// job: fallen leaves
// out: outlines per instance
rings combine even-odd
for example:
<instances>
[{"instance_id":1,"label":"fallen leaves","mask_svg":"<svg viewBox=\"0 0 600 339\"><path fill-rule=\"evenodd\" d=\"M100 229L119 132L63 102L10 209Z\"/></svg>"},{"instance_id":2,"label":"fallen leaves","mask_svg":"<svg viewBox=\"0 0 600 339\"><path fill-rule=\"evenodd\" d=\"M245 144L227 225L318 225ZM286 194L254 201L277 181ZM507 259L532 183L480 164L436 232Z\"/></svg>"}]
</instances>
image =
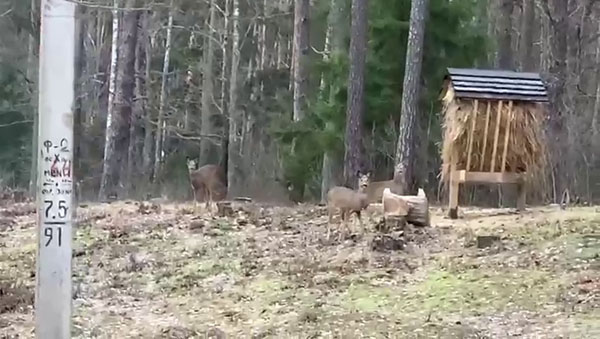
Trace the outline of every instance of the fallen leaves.
<instances>
[{"instance_id":1,"label":"fallen leaves","mask_svg":"<svg viewBox=\"0 0 600 339\"><path fill-rule=\"evenodd\" d=\"M559 324L594 315L594 306L600 306L599 276L591 274L600 251L595 240L599 232L600 217L586 209L561 214L537 210L521 215L490 210L465 209L466 218L453 221L443 220L443 210L432 214L433 227L416 228L409 225L388 231L377 224L383 213L373 209L365 220L365 234L357 227L341 241L326 241L327 223L326 209L319 206L276 207L241 200L222 205L221 212L209 212L202 206L195 212L192 204L130 201L88 205L79 209L74 245L73 269L75 337L121 337L125 338L254 337L274 338L306 336L323 337L339 336L356 337L378 333L392 337L420 334L424 337L447 337L480 334L498 338L510 332L523 337L554 337L561 333ZM0 229L0 332L27 337L31 335L35 264L36 214L31 204L4 206L10 226ZM503 245L477 249L477 236L496 235L493 242ZM537 312L524 313L527 306Z\"/></svg>"}]
</instances>

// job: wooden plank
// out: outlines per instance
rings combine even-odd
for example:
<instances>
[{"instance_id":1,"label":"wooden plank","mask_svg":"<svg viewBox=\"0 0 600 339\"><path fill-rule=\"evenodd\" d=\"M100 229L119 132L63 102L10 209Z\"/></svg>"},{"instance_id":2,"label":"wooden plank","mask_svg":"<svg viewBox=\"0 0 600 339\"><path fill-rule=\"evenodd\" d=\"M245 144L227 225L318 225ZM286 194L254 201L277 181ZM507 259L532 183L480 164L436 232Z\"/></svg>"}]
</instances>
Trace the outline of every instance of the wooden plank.
<instances>
[{"instance_id":1,"label":"wooden plank","mask_svg":"<svg viewBox=\"0 0 600 339\"><path fill-rule=\"evenodd\" d=\"M484 167L486 150L487 150L487 140L489 128L489 123L491 111L491 101L487 101L487 106L486 119L484 133L484 142L482 155L482 159L481 159L479 171L483 171Z\"/></svg>"},{"instance_id":2,"label":"wooden plank","mask_svg":"<svg viewBox=\"0 0 600 339\"><path fill-rule=\"evenodd\" d=\"M465 170L459 170L455 172L453 178L457 178L458 182L462 183L501 184L519 184L524 182L524 173L519 173L503 172L505 173L495 172L492 173L488 172L469 172Z\"/></svg>"},{"instance_id":3,"label":"wooden plank","mask_svg":"<svg viewBox=\"0 0 600 339\"><path fill-rule=\"evenodd\" d=\"M451 79L453 83L464 82L470 82L474 83L487 84L491 82L495 84L500 84L515 85L519 86L521 85L530 86L534 86L539 87L545 90L546 88L542 80L530 80L516 79L494 78L485 77L467 76L460 76L452 75Z\"/></svg>"},{"instance_id":4,"label":"wooden plank","mask_svg":"<svg viewBox=\"0 0 600 339\"><path fill-rule=\"evenodd\" d=\"M502 94L511 95L534 95L532 96L541 95L546 95L546 91L542 89L514 89L503 87L498 88L486 86L479 86L475 82L468 85L464 85L457 83L453 83L453 87L458 91L462 91L482 93Z\"/></svg>"},{"instance_id":5,"label":"wooden plank","mask_svg":"<svg viewBox=\"0 0 600 339\"><path fill-rule=\"evenodd\" d=\"M509 103L508 111L506 115L507 123L505 134L504 143L504 148L502 158L501 172L504 173L506 168L506 161L508 150L508 145L510 133L510 126L512 122L513 118L513 103L512 99Z\"/></svg>"},{"instance_id":6,"label":"wooden plank","mask_svg":"<svg viewBox=\"0 0 600 339\"><path fill-rule=\"evenodd\" d=\"M490 172L494 172L495 170L496 159L498 142L499 134L501 119L501 115L503 103L503 101L499 101L498 106L496 117L496 122L494 140L492 154L491 164L490 168Z\"/></svg>"},{"instance_id":7,"label":"wooden plank","mask_svg":"<svg viewBox=\"0 0 600 339\"><path fill-rule=\"evenodd\" d=\"M454 156L451 160L450 184L449 191L449 210L448 214L449 218L453 219L457 219L458 217L459 189L459 185L458 174L456 170L456 162Z\"/></svg>"},{"instance_id":8,"label":"wooden plank","mask_svg":"<svg viewBox=\"0 0 600 339\"><path fill-rule=\"evenodd\" d=\"M478 105L479 101L475 99L471 119L471 127L469 132L468 141L468 152L466 170L470 170L472 154L473 144L474 132L476 125L476 121L478 110Z\"/></svg>"},{"instance_id":9,"label":"wooden plank","mask_svg":"<svg viewBox=\"0 0 600 339\"><path fill-rule=\"evenodd\" d=\"M458 98L472 99L491 100L510 100L526 102L544 102L544 103L549 101L547 95L527 96L523 95L503 94L481 93L472 92L468 91L455 90L455 97Z\"/></svg>"}]
</instances>

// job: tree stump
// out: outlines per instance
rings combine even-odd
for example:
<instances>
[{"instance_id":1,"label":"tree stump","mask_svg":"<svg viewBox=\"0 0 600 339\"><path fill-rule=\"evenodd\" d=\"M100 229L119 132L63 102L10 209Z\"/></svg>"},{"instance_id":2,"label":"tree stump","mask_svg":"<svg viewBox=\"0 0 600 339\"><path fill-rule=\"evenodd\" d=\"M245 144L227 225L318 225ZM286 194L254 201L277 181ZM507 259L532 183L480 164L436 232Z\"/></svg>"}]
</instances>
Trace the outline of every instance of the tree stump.
<instances>
[{"instance_id":1,"label":"tree stump","mask_svg":"<svg viewBox=\"0 0 600 339\"><path fill-rule=\"evenodd\" d=\"M394 232L390 234L383 234L377 235L370 241L369 245L371 250L379 252L386 252L403 250L405 246L406 242L404 238L404 234L401 230L400 232Z\"/></svg>"},{"instance_id":2,"label":"tree stump","mask_svg":"<svg viewBox=\"0 0 600 339\"><path fill-rule=\"evenodd\" d=\"M500 241L501 240L499 236L487 235L485 236L477 236L476 240L477 246L477 248L481 249L485 248L490 247L495 243Z\"/></svg>"},{"instance_id":3,"label":"tree stump","mask_svg":"<svg viewBox=\"0 0 600 339\"><path fill-rule=\"evenodd\" d=\"M383 193L382 199L384 212L384 217L400 217L404 216L407 222L417 226L430 226L430 220L428 200L423 190L419 189L417 196L399 195L392 193L390 189L386 188Z\"/></svg>"},{"instance_id":4,"label":"tree stump","mask_svg":"<svg viewBox=\"0 0 600 339\"><path fill-rule=\"evenodd\" d=\"M231 217L235 214L234 213L231 201L220 201L216 202L219 217Z\"/></svg>"}]
</instances>

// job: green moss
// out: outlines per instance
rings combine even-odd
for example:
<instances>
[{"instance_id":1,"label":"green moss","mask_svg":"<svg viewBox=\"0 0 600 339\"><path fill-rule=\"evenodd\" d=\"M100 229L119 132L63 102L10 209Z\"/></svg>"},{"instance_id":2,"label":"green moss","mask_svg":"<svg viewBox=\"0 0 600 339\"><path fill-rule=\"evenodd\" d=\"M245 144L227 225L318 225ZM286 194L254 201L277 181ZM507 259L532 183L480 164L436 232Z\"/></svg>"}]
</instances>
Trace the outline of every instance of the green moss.
<instances>
[{"instance_id":1,"label":"green moss","mask_svg":"<svg viewBox=\"0 0 600 339\"><path fill-rule=\"evenodd\" d=\"M177 269L176 274L170 275L174 271L169 270L157 276L156 281L164 290L170 291L176 295L181 294L187 294L189 288L200 286L204 279L223 273L230 275L238 276L241 268L240 260L210 259L208 260L188 260L182 267Z\"/></svg>"},{"instance_id":2,"label":"green moss","mask_svg":"<svg viewBox=\"0 0 600 339\"><path fill-rule=\"evenodd\" d=\"M558 277L549 272L529 270L508 269L487 272L478 270L471 270L460 273L452 273L444 271L436 271L431 273L426 281L422 283L409 288L408 295L415 294L412 306L420 307L429 312L456 313L477 313L492 312L510 309L520 309L535 310L547 303L551 302L553 297L558 293L561 283Z\"/></svg>"},{"instance_id":3,"label":"green moss","mask_svg":"<svg viewBox=\"0 0 600 339\"><path fill-rule=\"evenodd\" d=\"M347 290L341 296L340 294L342 307L352 312L356 311L361 312L386 312L386 308L393 307L394 301L394 290L390 288L373 286L366 283L357 283L349 286Z\"/></svg>"}]
</instances>

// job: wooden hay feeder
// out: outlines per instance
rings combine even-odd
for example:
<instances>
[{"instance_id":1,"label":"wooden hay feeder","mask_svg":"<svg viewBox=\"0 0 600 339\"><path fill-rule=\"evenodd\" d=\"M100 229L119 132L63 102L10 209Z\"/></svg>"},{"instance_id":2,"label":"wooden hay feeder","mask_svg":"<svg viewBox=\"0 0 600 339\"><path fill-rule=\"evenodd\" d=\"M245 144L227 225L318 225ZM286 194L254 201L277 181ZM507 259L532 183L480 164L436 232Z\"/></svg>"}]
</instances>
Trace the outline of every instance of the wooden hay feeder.
<instances>
[{"instance_id":1,"label":"wooden hay feeder","mask_svg":"<svg viewBox=\"0 0 600 339\"><path fill-rule=\"evenodd\" d=\"M546 88L538 73L522 73L509 71L448 68L441 96L443 102L444 124L444 137L442 149L442 183L449 184L449 216L453 219L458 218L459 185L466 183L489 184L518 184L519 196L516 209L523 210L525 206L526 184L533 174L539 176L543 171L546 159L543 130L544 110L542 103L548 102Z\"/></svg>"}]
</instances>

